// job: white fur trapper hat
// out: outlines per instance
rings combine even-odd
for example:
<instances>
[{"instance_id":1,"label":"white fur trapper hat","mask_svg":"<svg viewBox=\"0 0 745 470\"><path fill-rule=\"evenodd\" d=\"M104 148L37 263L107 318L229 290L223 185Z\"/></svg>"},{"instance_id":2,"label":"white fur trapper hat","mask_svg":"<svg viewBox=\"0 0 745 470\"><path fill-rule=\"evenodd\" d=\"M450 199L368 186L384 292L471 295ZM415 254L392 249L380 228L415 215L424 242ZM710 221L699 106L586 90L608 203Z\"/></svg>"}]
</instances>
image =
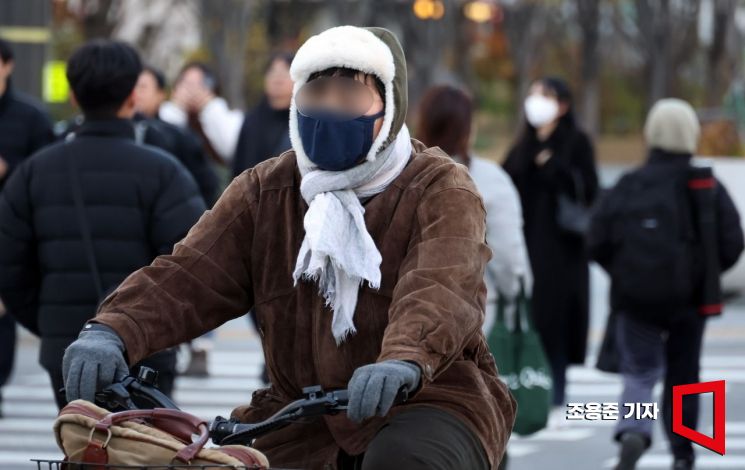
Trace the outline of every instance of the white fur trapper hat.
<instances>
[{"instance_id":1,"label":"white fur trapper hat","mask_svg":"<svg viewBox=\"0 0 745 470\"><path fill-rule=\"evenodd\" d=\"M644 129L644 134L647 144L651 148L657 148L668 152L692 154L696 152L700 135L700 126L696 113L690 104L685 101L674 98L668 98L657 101L649 112Z\"/></svg>"},{"instance_id":2,"label":"white fur trapper hat","mask_svg":"<svg viewBox=\"0 0 745 470\"><path fill-rule=\"evenodd\" d=\"M294 85L289 117L290 139L298 160L309 166L313 166L304 151L298 128L295 98L298 91L307 81L311 74L335 67L344 67L375 75L382 82L385 92L384 100L385 112L380 132L373 142L366 159L373 162L377 153L394 140L405 120L407 101L405 58L401 47L394 35L384 28L366 28L351 26L339 26L327 30L308 39L298 50L291 64L290 73Z\"/></svg>"}]
</instances>

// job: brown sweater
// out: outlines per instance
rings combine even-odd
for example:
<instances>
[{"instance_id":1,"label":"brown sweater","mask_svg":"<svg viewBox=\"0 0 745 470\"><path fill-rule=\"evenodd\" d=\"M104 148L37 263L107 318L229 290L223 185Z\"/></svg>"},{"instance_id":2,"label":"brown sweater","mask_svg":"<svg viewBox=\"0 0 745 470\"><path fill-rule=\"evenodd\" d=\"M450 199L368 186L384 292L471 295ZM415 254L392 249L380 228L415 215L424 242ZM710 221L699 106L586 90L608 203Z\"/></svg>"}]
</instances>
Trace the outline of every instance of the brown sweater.
<instances>
[{"instance_id":1,"label":"brown sweater","mask_svg":"<svg viewBox=\"0 0 745 470\"><path fill-rule=\"evenodd\" d=\"M501 459L513 424L516 405L504 384L497 378L497 370L482 333L485 292L483 272L491 253L485 243L485 210L466 168L457 164L436 148L427 149L416 140L410 163L388 188L365 203L365 222L382 256L380 290L361 287L354 319L357 331L338 348L331 332L332 314L312 282L293 283L292 274L304 232L303 219L307 206L300 193L300 177L292 151L238 175L211 211L206 212L170 256L161 256L150 265L131 275L102 305L96 320L115 329L126 343L130 364L163 349L191 339L255 308L272 387L255 392L251 404L237 408L232 415L248 423L264 419L290 401L300 397L302 387L319 383L326 389L345 388L355 368L378 361L394 359L413 361L422 368L422 387L408 403L393 409L392 414L411 406L426 405L440 408L463 420L480 439L493 466ZM334 468L339 447L351 455L362 453L386 419L377 417L358 425L339 414L308 424L295 424L256 440L256 447L266 453L274 466L313 468Z\"/></svg>"}]
</instances>

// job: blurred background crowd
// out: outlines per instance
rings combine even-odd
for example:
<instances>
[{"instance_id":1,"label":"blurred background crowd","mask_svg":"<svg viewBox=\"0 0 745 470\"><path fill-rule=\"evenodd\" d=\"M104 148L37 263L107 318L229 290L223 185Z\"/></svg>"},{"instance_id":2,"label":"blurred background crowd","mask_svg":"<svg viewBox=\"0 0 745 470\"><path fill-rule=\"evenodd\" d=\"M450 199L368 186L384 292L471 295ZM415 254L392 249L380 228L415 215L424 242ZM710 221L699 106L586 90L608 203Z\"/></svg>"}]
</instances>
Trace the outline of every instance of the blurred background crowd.
<instances>
[{"instance_id":1,"label":"blurred background crowd","mask_svg":"<svg viewBox=\"0 0 745 470\"><path fill-rule=\"evenodd\" d=\"M565 76L576 94L579 121L590 134L596 137L600 161L627 161L641 158L640 130L647 109L659 98L677 94L693 103L704 122L703 155L742 155L741 133L745 125L745 88L741 70L745 7L736 0L543 0L355 0L164 0L153 2L142 0L6 0L0 13L0 36L16 41L24 60L16 68L17 88L45 98L55 119L66 119L71 112L60 67L75 47L88 39L102 37L121 39L136 45L146 62L157 65L171 82L185 63L196 60L211 63L220 83L220 93L234 110L255 106L262 94L264 66L276 50L294 50L311 34L336 24L383 24L396 33L407 51L412 104L416 104L428 85L445 81L461 84L473 91L477 105L479 133L475 148L488 157L502 159L518 122L515 117L532 78L545 75Z\"/></svg>"}]
</instances>

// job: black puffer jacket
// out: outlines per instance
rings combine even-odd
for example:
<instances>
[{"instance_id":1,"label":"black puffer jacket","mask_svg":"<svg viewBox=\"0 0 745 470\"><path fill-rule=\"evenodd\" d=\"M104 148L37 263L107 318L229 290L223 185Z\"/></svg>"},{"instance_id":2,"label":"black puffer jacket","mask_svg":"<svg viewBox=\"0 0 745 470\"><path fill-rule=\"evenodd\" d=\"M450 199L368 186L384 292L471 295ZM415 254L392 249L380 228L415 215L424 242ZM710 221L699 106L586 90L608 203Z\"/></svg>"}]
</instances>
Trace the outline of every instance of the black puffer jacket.
<instances>
[{"instance_id":1,"label":"black puffer jacket","mask_svg":"<svg viewBox=\"0 0 745 470\"><path fill-rule=\"evenodd\" d=\"M193 176L208 207L212 206L219 195L219 180L208 159L197 136L189 130L177 127L159 119L151 119L138 114L134 119L136 141L164 150L178 159ZM83 115L79 115L66 121L62 121L56 125L56 135L61 140L71 133L77 132L84 123Z\"/></svg>"},{"instance_id":2,"label":"black puffer jacket","mask_svg":"<svg viewBox=\"0 0 745 470\"><path fill-rule=\"evenodd\" d=\"M39 104L29 97L21 93L16 92L9 86L4 94L0 95L0 156L8 163L9 171L5 178L0 179L0 190L18 164L44 146L52 142L54 137L51 122Z\"/></svg>"},{"instance_id":3,"label":"black puffer jacket","mask_svg":"<svg viewBox=\"0 0 745 470\"><path fill-rule=\"evenodd\" d=\"M88 262L74 203L68 157L73 157L77 168L89 226L104 291L110 291L132 272L150 263L157 255L171 252L173 245L183 237L206 209L195 181L179 162L165 152L135 143L133 127L129 120L89 121L77 132L74 140L49 146L20 165L0 196L0 297L19 322L45 339L63 343L76 337L84 322L93 316L99 299Z\"/></svg>"}]
</instances>

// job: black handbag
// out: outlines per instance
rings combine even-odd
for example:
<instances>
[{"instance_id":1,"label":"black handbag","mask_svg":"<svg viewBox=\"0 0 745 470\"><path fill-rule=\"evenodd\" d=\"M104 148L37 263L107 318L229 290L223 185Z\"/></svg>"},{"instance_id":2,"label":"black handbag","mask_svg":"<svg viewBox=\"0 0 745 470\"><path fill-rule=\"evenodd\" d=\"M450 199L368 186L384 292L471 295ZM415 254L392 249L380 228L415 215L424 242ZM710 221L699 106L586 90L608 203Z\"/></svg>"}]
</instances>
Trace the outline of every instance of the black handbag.
<instances>
[{"instance_id":1,"label":"black handbag","mask_svg":"<svg viewBox=\"0 0 745 470\"><path fill-rule=\"evenodd\" d=\"M572 170L571 174L576 196L576 199L564 193L559 193L558 199L557 222L560 229L567 234L584 237L589 230L590 220L590 211L588 207L584 184L581 177L576 171Z\"/></svg>"}]
</instances>

